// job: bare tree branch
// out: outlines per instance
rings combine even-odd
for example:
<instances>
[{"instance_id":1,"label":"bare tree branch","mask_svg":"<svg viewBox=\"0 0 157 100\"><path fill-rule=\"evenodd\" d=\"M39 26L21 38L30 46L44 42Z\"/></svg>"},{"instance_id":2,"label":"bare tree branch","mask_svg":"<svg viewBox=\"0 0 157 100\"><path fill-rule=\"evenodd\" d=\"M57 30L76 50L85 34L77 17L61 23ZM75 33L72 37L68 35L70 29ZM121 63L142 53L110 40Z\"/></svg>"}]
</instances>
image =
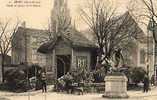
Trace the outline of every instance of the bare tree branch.
<instances>
[{"instance_id":1,"label":"bare tree branch","mask_svg":"<svg viewBox=\"0 0 157 100\"><path fill-rule=\"evenodd\" d=\"M114 52L118 49L123 48L124 46L124 41L127 42L128 39L132 37L135 37L138 32L138 28L139 28L137 24L130 14L129 11L127 12L123 15L117 16L116 13L116 9L111 5L105 5L105 2L98 2L97 4L95 0L94 0L90 9L90 14L81 8L81 16L82 18L89 27L92 30L96 37L97 43L99 45L99 49L98 54L100 62L101 62L106 59L111 60L112 56L113 58ZM104 57L105 58L101 59L103 55ZM126 44L128 43L125 43Z\"/></svg>"},{"instance_id":2,"label":"bare tree branch","mask_svg":"<svg viewBox=\"0 0 157 100\"><path fill-rule=\"evenodd\" d=\"M12 21L8 20L5 22L0 22L0 28L1 26L0 34L1 32L0 37L0 52L2 56L1 61L2 59L1 67L2 65L2 73L3 83L4 81L4 65L5 57L11 49L11 42L14 36L14 34L16 31L18 27L19 23L19 21L17 22L15 26L11 27L10 28L11 24L11 22Z\"/></svg>"},{"instance_id":3,"label":"bare tree branch","mask_svg":"<svg viewBox=\"0 0 157 100\"><path fill-rule=\"evenodd\" d=\"M141 0L145 7L145 11L148 11L144 13L146 14L141 14L138 16L143 16L147 18L151 21L152 21L152 26L150 27L155 28L157 25L157 11L156 13L157 9L157 4L156 6L157 1L155 0ZM152 33L155 43L157 43L157 39L156 36L157 38L156 33L154 28L152 31L151 29ZM140 21L143 23L146 23L144 22ZM144 24L147 25L148 27L148 24ZM143 20L142 18L141 20Z\"/></svg>"}]
</instances>

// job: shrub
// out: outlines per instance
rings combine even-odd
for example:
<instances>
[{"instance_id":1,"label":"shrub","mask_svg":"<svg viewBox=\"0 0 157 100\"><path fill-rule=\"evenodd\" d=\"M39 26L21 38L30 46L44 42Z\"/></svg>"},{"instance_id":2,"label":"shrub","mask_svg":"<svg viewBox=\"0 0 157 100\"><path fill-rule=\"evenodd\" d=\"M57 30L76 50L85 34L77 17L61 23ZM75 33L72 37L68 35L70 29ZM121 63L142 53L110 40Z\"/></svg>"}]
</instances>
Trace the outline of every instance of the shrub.
<instances>
[{"instance_id":1,"label":"shrub","mask_svg":"<svg viewBox=\"0 0 157 100\"><path fill-rule=\"evenodd\" d=\"M23 64L21 65L19 65L18 69L11 69L5 72L5 77L6 85L10 88L8 89L14 91L18 91L20 90L21 92L25 91L29 89L35 88L38 89L36 90L41 89L41 77L40 72L42 72L38 70L42 70L40 66L37 65L27 66ZM28 79L29 77L29 81Z\"/></svg>"},{"instance_id":2,"label":"shrub","mask_svg":"<svg viewBox=\"0 0 157 100\"><path fill-rule=\"evenodd\" d=\"M146 72L142 67L138 67L124 66L125 67L120 67L119 70L121 73L125 74L128 79L128 84L131 85L135 84L135 85L140 82L143 81L144 76L146 73Z\"/></svg>"},{"instance_id":3,"label":"shrub","mask_svg":"<svg viewBox=\"0 0 157 100\"><path fill-rule=\"evenodd\" d=\"M144 77L146 73L146 71L141 67L133 67L135 68L131 68L130 71L130 76L132 81L136 84L142 81L143 81Z\"/></svg>"},{"instance_id":4,"label":"shrub","mask_svg":"<svg viewBox=\"0 0 157 100\"><path fill-rule=\"evenodd\" d=\"M9 88L9 89L14 91L15 90L19 90L20 89L22 91L26 91L28 85L27 84L27 80L25 72L23 70L15 69L11 69L5 72L5 79L6 83Z\"/></svg>"},{"instance_id":5,"label":"shrub","mask_svg":"<svg viewBox=\"0 0 157 100\"><path fill-rule=\"evenodd\" d=\"M9 88L6 84L2 83L0 85L0 91L5 91L9 90Z\"/></svg>"},{"instance_id":6,"label":"shrub","mask_svg":"<svg viewBox=\"0 0 157 100\"><path fill-rule=\"evenodd\" d=\"M77 82L81 82L83 79L84 81L87 80L88 76L87 78L87 73L88 73L86 69L78 68L74 69L73 68L70 72L74 80L72 81Z\"/></svg>"}]
</instances>

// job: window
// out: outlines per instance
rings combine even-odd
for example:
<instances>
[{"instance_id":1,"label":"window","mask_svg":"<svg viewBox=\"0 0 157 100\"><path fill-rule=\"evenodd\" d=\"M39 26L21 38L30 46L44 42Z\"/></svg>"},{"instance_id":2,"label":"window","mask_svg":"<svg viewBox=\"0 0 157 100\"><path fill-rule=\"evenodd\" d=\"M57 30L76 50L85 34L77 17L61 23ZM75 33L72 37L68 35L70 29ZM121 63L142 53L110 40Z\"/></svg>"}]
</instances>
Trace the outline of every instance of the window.
<instances>
[{"instance_id":1,"label":"window","mask_svg":"<svg viewBox=\"0 0 157 100\"><path fill-rule=\"evenodd\" d=\"M77 56L76 59L77 67L79 68L83 68L87 67L87 57L85 56Z\"/></svg>"},{"instance_id":2,"label":"window","mask_svg":"<svg viewBox=\"0 0 157 100\"><path fill-rule=\"evenodd\" d=\"M144 64L145 63L146 55L146 54L144 49L141 49L140 52L140 64Z\"/></svg>"}]
</instances>

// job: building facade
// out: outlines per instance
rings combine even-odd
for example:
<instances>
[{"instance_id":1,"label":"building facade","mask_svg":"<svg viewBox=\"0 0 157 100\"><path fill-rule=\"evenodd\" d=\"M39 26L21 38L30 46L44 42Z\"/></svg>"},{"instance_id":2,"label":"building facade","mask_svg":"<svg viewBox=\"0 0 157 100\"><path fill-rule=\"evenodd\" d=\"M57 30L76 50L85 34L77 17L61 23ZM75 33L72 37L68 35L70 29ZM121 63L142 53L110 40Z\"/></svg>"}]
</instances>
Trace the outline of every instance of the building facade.
<instances>
[{"instance_id":1,"label":"building facade","mask_svg":"<svg viewBox=\"0 0 157 100\"><path fill-rule=\"evenodd\" d=\"M143 33L143 35L144 37L139 38L141 39L135 39L133 40L131 46L132 44L131 48L130 48L126 51L123 52L124 55L123 55L125 59L125 64L132 67L140 67L144 68L147 73L148 71L148 73L151 78L152 74L153 76L155 72L154 67L154 44L152 40L152 38L148 37Z\"/></svg>"},{"instance_id":2,"label":"building facade","mask_svg":"<svg viewBox=\"0 0 157 100\"><path fill-rule=\"evenodd\" d=\"M12 41L12 64L19 64L23 63L34 64L38 64L42 66L45 66L46 64L46 60L47 56L39 53L38 54L37 50L42 43L47 40L47 38L46 31L42 30L27 28L23 26L24 27L19 27L17 31L14 36L13 40Z\"/></svg>"}]
</instances>

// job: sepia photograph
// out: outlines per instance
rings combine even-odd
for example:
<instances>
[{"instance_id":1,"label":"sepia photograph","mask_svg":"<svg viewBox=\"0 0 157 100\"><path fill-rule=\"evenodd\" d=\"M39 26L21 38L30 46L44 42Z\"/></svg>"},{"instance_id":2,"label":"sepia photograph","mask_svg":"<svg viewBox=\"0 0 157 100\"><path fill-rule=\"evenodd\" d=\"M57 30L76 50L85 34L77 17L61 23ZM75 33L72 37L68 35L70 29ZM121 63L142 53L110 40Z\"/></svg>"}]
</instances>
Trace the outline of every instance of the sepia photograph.
<instances>
[{"instance_id":1,"label":"sepia photograph","mask_svg":"<svg viewBox=\"0 0 157 100\"><path fill-rule=\"evenodd\" d=\"M0 100L156 100L157 98L157 28L157 0L0 0L0 78Z\"/></svg>"}]
</instances>

